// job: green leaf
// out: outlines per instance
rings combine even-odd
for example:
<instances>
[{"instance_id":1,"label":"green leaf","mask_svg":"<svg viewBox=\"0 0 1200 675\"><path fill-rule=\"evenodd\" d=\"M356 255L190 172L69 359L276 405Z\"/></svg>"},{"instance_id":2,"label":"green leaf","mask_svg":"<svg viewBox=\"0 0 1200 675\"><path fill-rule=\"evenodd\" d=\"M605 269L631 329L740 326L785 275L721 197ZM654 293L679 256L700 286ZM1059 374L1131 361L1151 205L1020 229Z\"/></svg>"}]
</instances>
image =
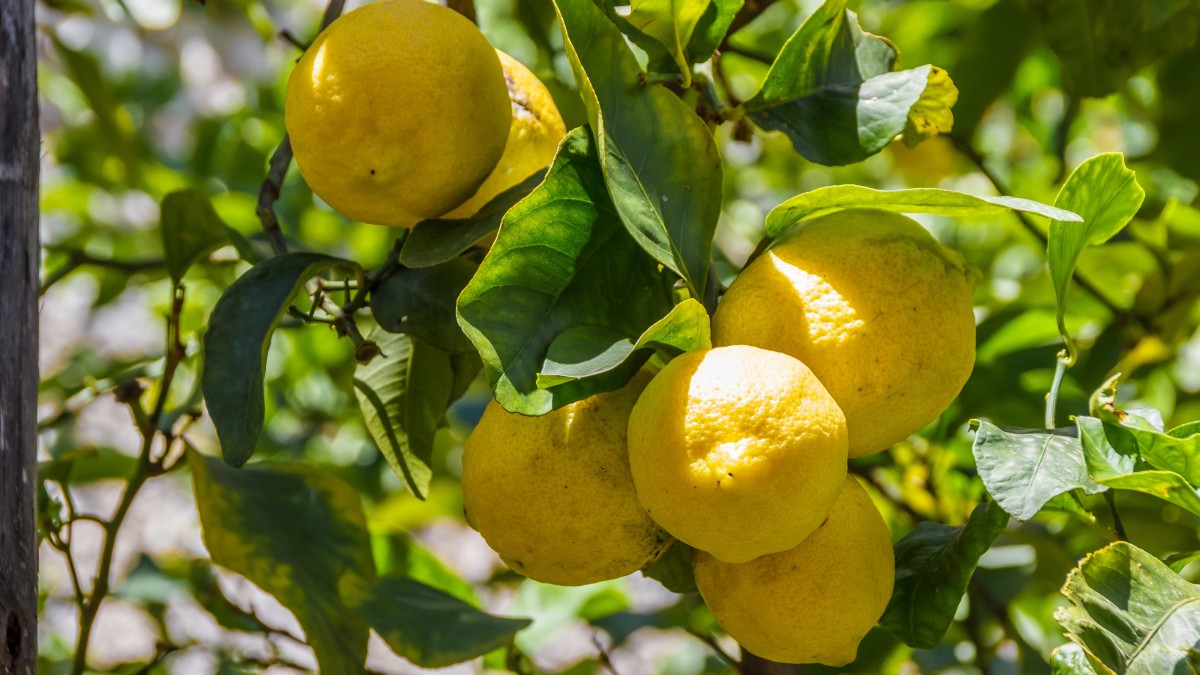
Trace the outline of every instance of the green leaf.
<instances>
[{"instance_id":1,"label":"green leaf","mask_svg":"<svg viewBox=\"0 0 1200 675\"><path fill-rule=\"evenodd\" d=\"M1050 663L1051 675L1098 675L1089 661L1088 656L1080 646L1072 642L1055 648L1051 654Z\"/></svg>"},{"instance_id":2,"label":"green leaf","mask_svg":"<svg viewBox=\"0 0 1200 675\"><path fill-rule=\"evenodd\" d=\"M712 57L714 52L722 43L738 12L744 4L744 0L711 0L697 23L687 47L687 59L690 64L706 61Z\"/></svg>"},{"instance_id":3,"label":"green leaf","mask_svg":"<svg viewBox=\"0 0 1200 675\"><path fill-rule=\"evenodd\" d=\"M1200 484L1200 433L1194 433L1181 437L1175 435L1175 429L1170 433L1163 433L1155 430L1124 425L1106 424L1105 429L1106 441L1123 450L1125 454L1136 454L1154 468L1177 473L1193 485Z\"/></svg>"},{"instance_id":4,"label":"green leaf","mask_svg":"<svg viewBox=\"0 0 1200 675\"><path fill-rule=\"evenodd\" d=\"M950 130L954 119L950 110L957 98L957 90L944 70L928 65L905 71L892 72L898 53L887 40L862 31L854 14L846 10L846 0L826 0L787 41L773 63L758 93L743 104L750 120L767 131L784 131L800 154L814 163L840 165L858 162L878 152L907 129L908 141L915 144L922 138Z\"/></svg>"},{"instance_id":5,"label":"green leaf","mask_svg":"<svg viewBox=\"0 0 1200 675\"><path fill-rule=\"evenodd\" d=\"M711 348L709 317L703 305L690 297L673 308L667 315L647 328L636 340L602 326L579 326L563 332L550 344L544 365L537 378L538 386L546 388L569 381L598 376L620 367L636 351L648 348L665 349L674 355L697 349Z\"/></svg>"},{"instance_id":6,"label":"green leaf","mask_svg":"<svg viewBox=\"0 0 1200 675\"><path fill-rule=\"evenodd\" d=\"M375 573L365 519L356 490L333 475L305 465L254 464L237 470L192 450L188 453L204 541L214 563L242 575L273 596L296 615L323 673L363 673L369 629L367 623L348 611L338 594L339 584L348 577L373 578Z\"/></svg>"},{"instance_id":7,"label":"green leaf","mask_svg":"<svg viewBox=\"0 0 1200 675\"><path fill-rule=\"evenodd\" d=\"M1056 619L1068 632L1068 637L1117 673L1132 675L1159 675L1165 673L1193 673L1200 661L1196 646L1200 641L1200 589L1185 580L1152 555L1126 542L1118 542L1087 556L1068 576L1062 592L1072 605L1056 612Z\"/></svg>"},{"instance_id":8,"label":"green leaf","mask_svg":"<svg viewBox=\"0 0 1200 675\"><path fill-rule=\"evenodd\" d=\"M431 219L419 222L410 231L404 242L399 259L402 264L410 268L420 268L443 264L456 258L499 227L506 212L541 183L545 175L545 170L540 170L520 183L497 195L472 216L464 219Z\"/></svg>"},{"instance_id":9,"label":"green leaf","mask_svg":"<svg viewBox=\"0 0 1200 675\"><path fill-rule=\"evenodd\" d=\"M986 552L1008 523L1009 516L995 501L978 505L964 525L954 526L924 522L895 544L896 562L896 581L893 596L880 622L899 639L910 646L929 649L940 643L953 620L957 608L981 556Z\"/></svg>"},{"instance_id":10,"label":"green leaf","mask_svg":"<svg viewBox=\"0 0 1200 675\"><path fill-rule=\"evenodd\" d=\"M417 539L406 533L394 533L390 534L377 534L377 543L381 537L386 540L386 545L382 550L376 546L376 561L380 574L407 577L426 585L442 591L476 608L480 606L479 600L474 587L446 565L443 561L421 544Z\"/></svg>"},{"instance_id":11,"label":"green leaf","mask_svg":"<svg viewBox=\"0 0 1200 675\"><path fill-rule=\"evenodd\" d=\"M679 594L698 592L693 569L693 548L681 542L677 542L656 560L650 563L641 570L642 574L647 577L658 581L668 590Z\"/></svg>"},{"instance_id":12,"label":"green leaf","mask_svg":"<svg viewBox=\"0 0 1200 675\"><path fill-rule=\"evenodd\" d=\"M355 577L346 579L342 585L342 596L350 609L369 624L400 656L423 668L440 668L475 658L508 644L517 632L529 625L530 620L503 618L484 613L459 599L442 591L403 576L386 576L371 580Z\"/></svg>"},{"instance_id":13,"label":"green leaf","mask_svg":"<svg viewBox=\"0 0 1200 675\"><path fill-rule=\"evenodd\" d=\"M1140 492L1160 498L1200 517L1200 496L1184 477L1172 471L1154 470L1137 471L1137 448L1126 443L1128 428L1104 422L1096 418L1079 416L1076 421L1090 476L1096 482L1107 487Z\"/></svg>"},{"instance_id":14,"label":"green leaf","mask_svg":"<svg viewBox=\"0 0 1200 675\"><path fill-rule=\"evenodd\" d=\"M1200 6L1193 2L1164 2L1160 0L1023 0L1022 4L1028 9L1062 64L1064 84L1072 96L1100 97L1116 91L1138 70L1170 54L1181 52L1195 43L1200 25Z\"/></svg>"},{"instance_id":15,"label":"green leaf","mask_svg":"<svg viewBox=\"0 0 1200 675\"><path fill-rule=\"evenodd\" d=\"M459 298L457 308L460 325L483 359L484 369L498 402L512 412L538 416L579 399L623 386L649 355L645 352L632 355L621 366L602 375L564 383L547 390L538 388L536 379L544 364L548 349L561 334L579 326L592 326L611 335L638 336L672 309L671 280L622 227L606 191L595 148L585 127L569 133L543 184L509 212L495 244Z\"/></svg>"},{"instance_id":16,"label":"green leaf","mask_svg":"<svg viewBox=\"0 0 1200 675\"><path fill-rule=\"evenodd\" d=\"M464 352L471 349L471 344L458 325L455 312L456 300L477 269L475 264L463 257L458 257L437 265L417 269L401 268L384 278L371 294L370 303L374 316L381 327L392 333L405 333L448 352Z\"/></svg>"},{"instance_id":17,"label":"green leaf","mask_svg":"<svg viewBox=\"0 0 1200 675\"><path fill-rule=\"evenodd\" d=\"M564 36L565 48L587 109L589 123L595 134L603 175L617 212L634 239L656 260L683 278L693 298L702 298L722 196L722 167L713 136L703 121L676 95L660 84L639 85L640 68L620 31L593 2L555 2Z\"/></svg>"},{"instance_id":18,"label":"green leaf","mask_svg":"<svg viewBox=\"0 0 1200 675\"><path fill-rule=\"evenodd\" d=\"M979 474L988 492L1004 510L1019 520L1028 521L1053 497L1077 488L1094 494L1104 489L1089 478L1082 448L1074 428L1051 430L1001 428L985 420L972 420L976 433L973 449Z\"/></svg>"},{"instance_id":19,"label":"green leaf","mask_svg":"<svg viewBox=\"0 0 1200 675\"><path fill-rule=\"evenodd\" d=\"M1200 559L1200 549L1194 551L1177 553L1168 556L1164 558L1164 562L1169 566L1171 570L1177 573L1181 573L1188 565Z\"/></svg>"},{"instance_id":20,"label":"green leaf","mask_svg":"<svg viewBox=\"0 0 1200 675\"><path fill-rule=\"evenodd\" d=\"M712 0L632 0L628 21L640 31L661 43L674 60L683 77L682 87L691 86L691 64L687 50L693 34L702 17L710 6Z\"/></svg>"},{"instance_id":21,"label":"green leaf","mask_svg":"<svg viewBox=\"0 0 1200 675\"><path fill-rule=\"evenodd\" d=\"M1055 219L1051 223L1048 236L1047 255L1058 304L1058 319L1059 329L1068 348L1071 362L1076 358L1075 346L1065 325L1068 288L1080 254L1086 246L1102 244L1122 229L1138 211L1146 194L1137 182L1134 172L1125 167L1123 155L1119 153L1104 153L1087 160L1073 171L1061 189L1055 201L1055 206L1079 214L1083 218L1082 222L1068 222Z\"/></svg>"},{"instance_id":22,"label":"green leaf","mask_svg":"<svg viewBox=\"0 0 1200 675\"><path fill-rule=\"evenodd\" d=\"M454 368L450 355L410 336L374 330L368 339L376 342L382 353L368 363L356 366L353 383L366 426L391 467L416 497L423 500L427 496L432 473L430 463L436 430L444 418L446 410L453 398Z\"/></svg>"},{"instance_id":23,"label":"green leaf","mask_svg":"<svg viewBox=\"0 0 1200 675\"><path fill-rule=\"evenodd\" d=\"M166 267L173 280L179 281L192 265L218 248L230 242L230 230L217 214L210 201L204 193L194 188L170 193L161 202L161 230Z\"/></svg>"},{"instance_id":24,"label":"green leaf","mask_svg":"<svg viewBox=\"0 0 1200 675\"><path fill-rule=\"evenodd\" d=\"M774 208L766 218L765 228L768 236L777 238L786 234L799 223L840 210L855 208L872 208L905 213L929 213L947 216L966 216L999 213L1012 210L1068 221L1082 222L1081 218L1072 212L1030 200L1011 197L976 196L955 191L933 188L919 188L895 190L881 190L855 185L836 185L819 188L792 197Z\"/></svg>"},{"instance_id":25,"label":"green leaf","mask_svg":"<svg viewBox=\"0 0 1200 675\"><path fill-rule=\"evenodd\" d=\"M202 386L205 401L218 435L225 461L234 466L242 466L253 453L264 422L263 378L265 363L272 333L293 297L308 279L322 271L338 265L354 265L348 261L316 253L298 252L269 258L251 268L226 289L214 308L203 340L205 359Z\"/></svg>"}]
</instances>

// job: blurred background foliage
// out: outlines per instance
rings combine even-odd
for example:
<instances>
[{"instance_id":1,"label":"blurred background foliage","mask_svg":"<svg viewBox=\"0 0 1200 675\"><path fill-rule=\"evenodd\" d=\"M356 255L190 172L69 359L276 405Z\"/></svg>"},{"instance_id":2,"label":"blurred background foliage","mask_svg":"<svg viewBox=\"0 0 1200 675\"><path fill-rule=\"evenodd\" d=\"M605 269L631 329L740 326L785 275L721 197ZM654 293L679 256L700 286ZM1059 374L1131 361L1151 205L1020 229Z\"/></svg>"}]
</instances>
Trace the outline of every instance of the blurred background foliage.
<instances>
[{"instance_id":1,"label":"blurred background foliage","mask_svg":"<svg viewBox=\"0 0 1200 675\"><path fill-rule=\"evenodd\" d=\"M1066 172L1097 152L1122 151L1148 196L1133 225L1111 242L1083 253L1079 272L1091 290L1077 288L1066 320L1084 351L1063 386L1059 418L1087 411L1087 396L1113 372L1124 372L1123 398L1162 410L1168 427L1200 418L1200 212L1195 206L1200 178L1199 10L1194 0L862 0L851 3L866 30L888 37L901 50L901 68L930 63L947 69L960 91L953 132L910 149L897 142L863 163L833 168L808 163L782 137L728 124L717 132L725 166L724 205L716 243L719 274L726 285L761 238L765 213L788 197L824 185L852 183L882 188L943 187L979 194L1004 193L1051 203ZM314 0L42 0L38 7L43 140L42 207L43 267L40 455L44 472L43 514L64 507L60 483L71 484L77 512L108 514L132 470L139 443L117 385L162 372L171 293L158 230L160 200L169 192L194 186L209 195L220 217L256 245L265 245L254 208L269 158L283 136L283 88L301 44L311 41L325 5ZM278 460L310 462L349 481L362 495L380 570L402 570L498 613L535 619L516 639L526 665L553 672L730 672L717 650L736 651L695 595L676 595L640 575L585 588L560 588L527 581L507 570L463 522L458 478L462 444L489 396L481 381L453 409L436 442L433 489L424 503L412 497L385 463L364 426L351 387L352 346L321 327L283 322L267 363L267 426L259 454ZM1058 349L1054 296L1037 224L1004 214L966 219L919 217L942 241L964 253L984 274L976 296L979 363L957 403L930 427L892 451L854 462L898 538L922 520L960 524L984 495L974 469L968 419L980 417L1011 426L1039 427ZM114 672L253 672L312 668L311 652L292 639L296 621L273 599L206 561L186 468L152 480L132 510L117 547L113 600L102 609L93 642L93 665ZM1109 524L1062 513L1013 524L984 558L950 632L935 650L912 650L879 629L867 638L850 673L1039 673L1063 637L1052 617L1064 576L1081 556L1112 540ZM476 0L479 25L494 45L528 65L550 88L570 129L585 122L551 4L543 0ZM348 221L316 198L293 169L276 206L290 246L352 258L369 269L385 258L395 232ZM740 100L754 94L774 53L818 3L810 0L757 1L771 6L733 38L711 72ZM189 356L181 363L169 408L197 407L199 338L216 298L247 266L220 250L188 273L181 325ZM41 673L68 672L78 621L67 568L57 550L43 546ZM1159 556L1200 548L1200 524L1193 515L1144 495L1124 492L1117 499L1134 543ZM93 569L100 537L82 523L75 538L82 570ZM190 444L216 453L213 427L200 415L187 431ZM373 641L369 666L380 672L414 671ZM507 667L500 652L452 672Z\"/></svg>"}]
</instances>

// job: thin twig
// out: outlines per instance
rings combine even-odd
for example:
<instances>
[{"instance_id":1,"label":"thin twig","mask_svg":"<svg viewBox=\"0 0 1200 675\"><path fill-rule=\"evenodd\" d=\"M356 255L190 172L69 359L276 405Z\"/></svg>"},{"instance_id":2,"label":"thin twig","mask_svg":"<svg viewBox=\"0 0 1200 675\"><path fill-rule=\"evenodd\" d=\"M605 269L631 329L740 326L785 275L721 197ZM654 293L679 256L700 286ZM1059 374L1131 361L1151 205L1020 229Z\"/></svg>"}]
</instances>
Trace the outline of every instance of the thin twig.
<instances>
[{"instance_id":1,"label":"thin twig","mask_svg":"<svg viewBox=\"0 0 1200 675\"><path fill-rule=\"evenodd\" d=\"M1104 496L1109 508L1113 522L1113 527L1118 541L1129 541L1127 533L1117 507L1113 490L1108 490L1104 492Z\"/></svg>"},{"instance_id":2,"label":"thin twig","mask_svg":"<svg viewBox=\"0 0 1200 675\"><path fill-rule=\"evenodd\" d=\"M43 294L52 286L80 267L92 266L118 270L130 273L164 267L166 262L162 259L152 259L133 261L124 261L112 259L98 258L79 250L67 250L68 260L57 269L49 274L42 282L39 294Z\"/></svg>"},{"instance_id":3,"label":"thin twig","mask_svg":"<svg viewBox=\"0 0 1200 675\"><path fill-rule=\"evenodd\" d=\"M91 593L80 607L80 627L71 673L75 675L82 675L87 667L87 649L98 612L109 591L116 540L131 506L142 486L151 475L151 453L154 440L159 434L158 428L177 367L186 354L179 333L180 320L184 299L183 285L174 283L172 309L167 322L167 356L155 403L151 412L147 417L136 397L128 403L143 439L134 472L127 483L112 517L104 526L104 541Z\"/></svg>"},{"instance_id":4,"label":"thin twig","mask_svg":"<svg viewBox=\"0 0 1200 675\"><path fill-rule=\"evenodd\" d=\"M267 235L276 254L286 253L288 249L282 233L274 206L280 196L285 178L293 156L290 138L285 134L279 146L271 157L267 176L260 190L256 210L264 231ZM345 0L330 0L323 15L321 30L329 26L343 11ZM303 44L296 40L297 45Z\"/></svg>"},{"instance_id":5,"label":"thin twig","mask_svg":"<svg viewBox=\"0 0 1200 675\"><path fill-rule=\"evenodd\" d=\"M732 666L737 667L739 663L737 659L723 649L715 637L711 635L689 627L685 629L689 634L703 642L720 658L728 663Z\"/></svg>"}]
</instances>

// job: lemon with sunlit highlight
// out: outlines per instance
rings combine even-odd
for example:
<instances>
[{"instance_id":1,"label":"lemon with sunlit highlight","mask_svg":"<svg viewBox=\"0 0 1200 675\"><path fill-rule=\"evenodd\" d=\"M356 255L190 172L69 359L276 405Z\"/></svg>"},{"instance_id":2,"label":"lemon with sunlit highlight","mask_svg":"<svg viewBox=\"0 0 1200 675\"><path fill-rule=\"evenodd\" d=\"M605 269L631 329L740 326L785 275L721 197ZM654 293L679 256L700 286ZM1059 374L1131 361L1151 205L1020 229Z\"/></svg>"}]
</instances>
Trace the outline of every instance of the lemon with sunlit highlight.
<instances>
[{"instance_id":1,"label":"lemon with sunlit highlight","mask_svg":"<svg viewBox=\"0 0 1200 675\"><path fill-rule=\"evenodd\" d=\"M672 541L649 517L638 502L629 467L626 436L627 417L649 376L641 375L618 391L592 396L536 418L507 412L492 400L464 446L462 484L467 520L514 571L538 581L562 585L582 585L629 575L657 558Z\"/></svg>"},{"instance_id":2,"label":"lemon with sunlit highlight","mask_svg":"<svg viewBox=\"0 0 1200 675\"><path fill-rule=\"evenodd\" d=\"M314 192L336 210L353 219L380 225L409 227L424 219L440 216L468 199L485 180L503 154L512 117L507 87L498 55L475 25L451 9L421 0L381 0L347 13L325 29L298 62L287 83L285 122L300 173Z\"/></svg>"}]
</instances>

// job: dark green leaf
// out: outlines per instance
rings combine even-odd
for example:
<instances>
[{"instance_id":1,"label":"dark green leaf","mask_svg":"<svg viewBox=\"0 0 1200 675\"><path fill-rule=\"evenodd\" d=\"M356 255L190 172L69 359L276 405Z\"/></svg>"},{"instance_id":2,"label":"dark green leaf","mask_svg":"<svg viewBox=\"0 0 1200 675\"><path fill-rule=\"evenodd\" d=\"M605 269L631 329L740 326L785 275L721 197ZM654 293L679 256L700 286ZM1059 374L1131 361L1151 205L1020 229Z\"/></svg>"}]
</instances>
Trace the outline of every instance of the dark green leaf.
<instances>
[{"instance_id":1,"label":"dark green leaf","mask_svg":"<svg viewBox=\"0 0 1200 675\"><path fill-rule=\"evenodd\" d=\"M375 317L381 327L392 333L405 333L448 352L463 352L471 350L471 344L457 324L455 305L458 296L474 274L477 266L462 256L438 265L416 269L401 268L384 278L372 293L370 304Z\"/></svg>"},{"instance_id":2,"label":"dark green leaf","mask_svg":"<svg viewBox=\"0 0 1200 675\"><path fill-rule=\"evenodd\" d=\"M369 579L375 574L364 514L356 490L331 474L303 465L254 464L237 470L192 450L188 453L204 540L213 562L242 575L273 596L296 615L323 673L354 673L363 671L369 628L367 623L347 610L339 596L339 583L349 575Z\"/></svg>"},{"instance_id":3,"label":"dark green leaf","mask_svg":"<svg viewBox=\"0 0 1200 675\"><path fill-rule=\"evenodd\" d=\"M1026 199L1007 197L977 196L950 190L931 188L919 188L895 190L879 190L856 185L836 185L816 189L792 197L774 208L767 216L765 225L767 236L780 237L800 223L835 211L854 208L872 208L905 213L930 213L948 216L965 216L998 213L1013 210L1068 221L1081 222L1082 218L1069 211Z\"/></svg>"},{"instance_id":4,"label":"dark green leaf","mask_svg":"<svg viewBox=\"0 0 1200 675\"><path fill-rule=\"evenodd\" d=\"M477 349L498 402L510 411L536 416L585 397L622 386L648 356L644 351L631 357L621 367L600 376L563 383L549 390L539 389L536 380L550 346L561 334L579 326L594 326L610 335L638 336L671 310L670 280L623 229L607 194L593 143L585 127L569 133L543 184L509 212L495 244L462 294L457 306L460 324Z\"/></svg>"},{"instance_id":5,"label":"dark green leaf","mask_svg":"<svg viewBox=\"0 0 1200 675\"><path fill-rule=\"evenodd\" d=\"M1064 322L1067 305L1067 291L1080 254L1086 246L1102 244L1122 229L1135 216L1146 194L1137 182L1134 172L1125 167L1123 156L1119 153L1104 153L1091 158L1075 169L1061 189L1055 201L1055 206L1079 214L1083 219L1081 223L1052 220L1048 237L1048 260L1058 302L1058 319L1060 331L1074 359L1075 349Z\"/></svg>"},{"instance_id":6,"label":"dark green leaf","mask_svg":"<svg viewBox=\"0 0 1200 675\"><path fill-rule=\"evenodd\" d=\"M507 644L518 631L529 625L529 620L503 618L483 613L458 598L409 578L400 576L386 576L370 581L357 577L348 578L342 585L343 598L353 612L364 619L401 656L423 668L439 668L475 658Z\"/></svg>"},{"instance_id":7,"label":"dark green leaf","mask_svg":"<svg viewBox=\"0 0 1200 675\"><path fill-rule=\"evenodd\" d=\"M454 378L454 370L450 355L404 334L392 334L376 329L369 337L378 344L382 354L368 363L357 365L353 383L366 426L389 464L417 498L425 499L432 475L430 465L435 433L451 401Z\"/></svg>"},{"instance_id":8,"label":"dark green leaf","mask_svg":"<svg viewBox=\"0 0 1200 675\"><path fill-rule=\"evenodd\" d=\"M639 85L640 68L619 30L593 2L556 2L566 49L587 110L589 123L595 133L604 178L621 221L637 241L656 260L683 278L693 297L702 298L714 233L722 201L722 167L714 139L704 122L678 96L659 84Z\"/></svg>"},{"instance_id":9,"label":"dark green leaf","mask_svg":"<svg viewBox=\"0 0 1200 675\"><path fill-rule=\"evenodd\" d=\"M789 39L773 63L758 93L744 104L749 119L764 129L785 132L798 152L811 161L828 165L841 165L859 161L878 152L903 131L910 145L927 136L949 131L953 121L950 109L957 99L957 90L944 71L929 65L892 73L898 53L886 40L862 31L854 14L846 10L846 0L826 0Z\"/></svg>"},{"instance_id":10,"label":"dark green leaf","mask_svg":"<svg viewBox=\"0 0 1200 675\"><path fill-rule=\"evenodd\" d=\"M1153 556L1127 542L1119 542L1088 555L1068 576L1062 592L1073 605L1056 612L1056 618L1068 632L1068 637L1117 673L1132 675L1157 675L1169 673L1194 673L1197 665L1196 647L1200 642L1200 589L1186 581Z\"/></svg>"},{"instance_id":11,"label":"dark green leaf","mask_svg":"<svg viewBox=\"0 0 1200 675\"><path fill-rule=\"evenodd\" d=\"M321 254L302 252L286 254L267 259L250 269L225 290L212 312L204 339L205 368L202 377L202 388L209 413L216 428L225 461L234 466L242 466L253 453L264 422L263 377L266 357L272 333L295 294L309 278L330 267L353 263Z\"/></svg>"},{"instance_id":12,"label":"dark green leaf","mask_svg":"<svg viewBox=\"0 0 1200 675\"><path fill-rule=\"evenodd\" d=\"M649 564L641 570L646 577L657 580L667 589L676 593L687 593L696 592L697 588L693 570L693 548L681 542L677 542L656 560Z\"/></svg>"},{"instance_id":13,"label":"dark green leaf","mask_svg":"<svg viewBox=\"0 0 1200 675\"><path fill-rule=\"evenodd\" d=\"M893 596L880 623L906 644L920 648L933 648L940 642L953 621L954 615L979 560L1004 529L1010 519L1008 515L995 501L978 505L965 525L955 526L923 522L895 545L896 561L896 581Z\"/></svg>"},{"instance_id":14,"label":"dark green leaf","mask_svg":"<svg viewBox=\"0 0 1200 675\"><path fill-rule=\"evenodd\" d=\"M498 228L505 213L541 183L546 171L541 170L493 198L475 214L465 219L433 219L422 221L414 226L405 240L399 260L404 265L411 268L429 267L451 261Z\"/></svg>"},{"instance_id":15,"label":"dark green leaf","mask_svg":"<svg viewBox=\"0 0 1200 675\"><path fill-rule=\"evenodd\" d=\"M1138 70L1165 56L1185 50L1195 43L1200 25L1200 5L1193 2L1163 2L1159 0L1022 0L1061 61L1066 88L1075 96L1100 97L1116 91Z\"/></svg>"},{"instance_id":16,"label":"dark green leaf","mask_svg":"<svg viewBox=\"0 0 1200 675\"><path fill-rule=\"evenodd\" d=\"M395 576L403 576L440 590L474 607L479 607L480 603L473 586L451 569L417 540L405 532L387 536L387 547L377 561L380 573Z\"/></svg>"},{"instance_id":17,"label":"dark green leaf","mask_svg":"<svg viewBox=\"0 0 1200 675\"><path fill-rule=\"evenodd\" d=\"M230 242L230 230L217 214L208 198L200 190L190 189L167 194L161 202L161 230L164 254L167 270L173 279L180 280L192 265L221 246Z\"/></svg>"},{"instance_id":18,"label":"dark green leaf","mask_svg":"<svg viewBox=\"0 0 1200 675\"><path fill-rule=\"evenodd\" d=\"M711 344L708 314L702 304L690 298L675 307L664 317L647 328L636 340L616 331L600 326L583 325L564 331L550 344L544 366L537 379L539 387L548 388L568 381L597 376L620 367L637 349L660 348L677 354L692 350L710 348Z\"/></svg>"},{"instance_id":19,"label":"dark green leaf","mask_svg":"<svg viewBox=\"0 0 1200 675\"><path fill-rule=\"evenodd\" d=\"M1073 428L1053 430L1021 429L1007 429L998 427L985 420L975 420L972 424L977 426L973 449L979 474L988 492L1004 510L1019 520L1028 521L1054 496L1079 488L1090 494L1104 489L1089 478L1082 448Z\"/></svg>"},{"instance_id":20,"label":"dark green leaf","mask_svg":"<svg viewBox=\"0 0 1200 675\"><path fill-rule=\"evenodd\" d=\"M705 61L712 57L714 52L722 43L735 17L744 4L743 0L712 0L698 22L693 32L687 47L687 58L690 63L697 63Z\"/></svg>"},{"instance_id":21,"label":"dark green leaf","mask_svg":"<svg viewBox=\"0 0 1200 675\"><path fill-rule=\"evenodd\" d=\"M691 85L691 63L687 50L695 30L705 13L711 6L713 0L632 0L628 21L640 31L658 41L673 58L683 77L682 86L687 87Z\"/></svg>"}]
</instances>

